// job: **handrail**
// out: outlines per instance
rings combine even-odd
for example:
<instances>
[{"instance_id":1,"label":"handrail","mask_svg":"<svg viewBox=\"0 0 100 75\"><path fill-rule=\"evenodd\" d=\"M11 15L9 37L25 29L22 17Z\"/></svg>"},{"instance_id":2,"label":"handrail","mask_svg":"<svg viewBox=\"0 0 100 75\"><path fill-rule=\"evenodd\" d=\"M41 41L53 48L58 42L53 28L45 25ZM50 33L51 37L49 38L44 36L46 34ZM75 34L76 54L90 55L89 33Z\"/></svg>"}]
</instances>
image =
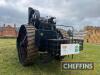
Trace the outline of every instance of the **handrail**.
<instances>
[{"instance_id":1,"label":"handrail","mask_svg":"<svg viewBox=\"0 0 100 75\"><path fill-rule=\"evenodd\" d=\"M68 28L68 27L72 28L72 43L73 41L73 37L74 27L73 26L69 26L61 25L56 25L56 28L58 26L62 26Z\"/></svg>"},{"instance_id":2,"label":"handrail","mask_svg":"<svg viewBox=\"0 0 100 75\"><path fill-rule=\"evenodd\" d=\"M74 27L73 26L69 26L61 25L55 25L58 26L62 26L68 28L66 27L71 27L73 32L74 32Z\"/></svg>"}]
</instances>

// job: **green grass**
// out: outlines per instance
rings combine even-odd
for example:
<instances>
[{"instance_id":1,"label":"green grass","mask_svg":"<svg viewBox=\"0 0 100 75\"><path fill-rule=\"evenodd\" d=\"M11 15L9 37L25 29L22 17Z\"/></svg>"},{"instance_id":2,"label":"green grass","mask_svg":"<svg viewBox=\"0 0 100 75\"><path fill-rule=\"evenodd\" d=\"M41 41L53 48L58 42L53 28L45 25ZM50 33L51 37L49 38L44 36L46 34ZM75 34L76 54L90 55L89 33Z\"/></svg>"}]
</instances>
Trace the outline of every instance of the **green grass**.
<instances>
[{"instance_id":1,"label":"green grass","mask_svg":"<svg viewBox=\"0 0 100 75\"><path fill-rule=\"evenodd\" d=\"M89 61L94 62L95 66L95 69L93 70L84 70L86 71L79 70L63 71L61 71L60 66L60 62L56 61L53 61L47 64L34 63L33 65L28 67L24 67L19 63L17 53L16 46L16 42L15 44L16 40L14 39L0 39L0 75L100 75L100 45L86 44L84 46L84 50L80 52L82 53L75 55L74 54L74 59L71 59L71 55L69 58L67 57L63 60L70 61L78 61L91 62Z\"/></svg>"}]
</instances>

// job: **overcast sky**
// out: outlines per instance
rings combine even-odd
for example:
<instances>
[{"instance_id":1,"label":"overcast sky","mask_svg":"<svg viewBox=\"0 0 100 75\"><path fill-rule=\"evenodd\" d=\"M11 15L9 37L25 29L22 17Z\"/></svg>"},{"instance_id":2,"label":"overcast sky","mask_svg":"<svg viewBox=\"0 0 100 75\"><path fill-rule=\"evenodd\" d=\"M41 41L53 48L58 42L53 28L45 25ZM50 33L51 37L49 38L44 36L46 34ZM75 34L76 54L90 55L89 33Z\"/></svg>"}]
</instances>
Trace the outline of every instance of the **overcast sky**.
<instances>
[{"instance_id":1,"label":"overcast sky","mask_svg":"<svg viewBox=\"0 0 100 75\"><path fill-rule=\"evenodd\" d=\"M71 25L78 29L82 28L87 25L89 25L100 26L100 0L0 0L0 25L5 24L3 23L10 24L15 24L19 26L22 24L23 24L27 23L27 19L28 15L27 17L28 12L27 11L28 7L32 7L39 10L41 14L41 16L55 16L57 20L57 24L70 25Z\"/></svg>"}]
</instances>

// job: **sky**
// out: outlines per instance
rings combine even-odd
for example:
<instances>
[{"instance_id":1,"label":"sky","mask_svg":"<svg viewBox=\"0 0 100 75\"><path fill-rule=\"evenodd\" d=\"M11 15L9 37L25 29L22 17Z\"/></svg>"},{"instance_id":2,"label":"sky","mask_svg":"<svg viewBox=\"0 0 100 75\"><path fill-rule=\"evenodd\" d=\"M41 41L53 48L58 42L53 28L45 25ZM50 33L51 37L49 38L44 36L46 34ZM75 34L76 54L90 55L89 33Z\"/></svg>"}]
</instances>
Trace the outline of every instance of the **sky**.
<instances>
[{"instance_id":1,"label":"sky","mask_svg":"<svg viewBox=\"0 0 100 75\"><path fill-rule=\"evenodd\" d=\"M40 11L41 18L42 17L48 16L52 16L56 17L57 26L58 25L65 25L70 26L68 25L72 26L77 29L81 29L88 25L96 26L100 26L100 0L0 0L0 25L2 26L4 24L12 24L10 25L17 24L15 25L20 26L22 24L26 24L28 19L27 20L28 16L28 7L31 7Z\"/></svg>"}]
</instances>

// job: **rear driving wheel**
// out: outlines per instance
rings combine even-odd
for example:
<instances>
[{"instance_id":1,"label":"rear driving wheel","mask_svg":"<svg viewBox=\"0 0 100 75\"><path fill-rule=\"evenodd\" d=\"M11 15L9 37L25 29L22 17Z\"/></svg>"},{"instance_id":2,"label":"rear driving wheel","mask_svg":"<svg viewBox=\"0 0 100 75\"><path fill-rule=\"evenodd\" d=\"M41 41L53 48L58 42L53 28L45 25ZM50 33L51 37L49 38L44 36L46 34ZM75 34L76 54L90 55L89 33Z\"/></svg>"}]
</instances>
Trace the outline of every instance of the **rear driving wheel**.
<instances>
[{"instance_id":1,"label":"rear driving wheel","mask_svg":"<svg viewBox=\"0 0 100 75\"><path fill-rule=\"evenodd\" d=\"M25 66L30 65L34 62L38 55L38 49L35 45L35 30L36 30L34 26L30 25L22 25L20 28L19 33L17 39L17 47L19 59L20 63Z\"/></svg>"}]
</instances>

